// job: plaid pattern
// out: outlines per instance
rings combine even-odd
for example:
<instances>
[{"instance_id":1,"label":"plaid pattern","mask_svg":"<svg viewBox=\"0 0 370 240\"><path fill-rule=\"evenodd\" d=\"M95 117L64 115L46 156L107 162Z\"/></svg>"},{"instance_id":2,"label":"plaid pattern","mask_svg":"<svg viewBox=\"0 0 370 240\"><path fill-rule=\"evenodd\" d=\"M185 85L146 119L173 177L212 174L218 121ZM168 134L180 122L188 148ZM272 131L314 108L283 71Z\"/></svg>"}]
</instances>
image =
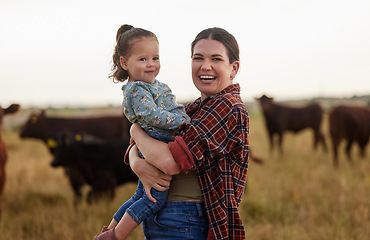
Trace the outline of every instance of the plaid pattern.
<instances>
[{"instance_id":1,"label":"plaid pattern","mask_svg":"<svg viewBox=\"0 0 370 240\"><path fill-rule=\"evenodd\" d=\"M196 170L201 189L204 199L207 213L210 224L210 230L209 239L245 239L245 232L238 208L244 192L248 167L249 137L249 117L244 105L240 97L240 88L237 83L228 87L219 93L202 101L198 99L194 102L186 106L187 113L191 119L191 123L181 125L180 130L180 137L172 144L182 145L181 141L187 145L180 147L186 152L190 151L190 154L182 154L182 156L187 156L187 160L181 159L178 165L183 167L185 171L192 169Z\"/></svg>"}]
</instances>

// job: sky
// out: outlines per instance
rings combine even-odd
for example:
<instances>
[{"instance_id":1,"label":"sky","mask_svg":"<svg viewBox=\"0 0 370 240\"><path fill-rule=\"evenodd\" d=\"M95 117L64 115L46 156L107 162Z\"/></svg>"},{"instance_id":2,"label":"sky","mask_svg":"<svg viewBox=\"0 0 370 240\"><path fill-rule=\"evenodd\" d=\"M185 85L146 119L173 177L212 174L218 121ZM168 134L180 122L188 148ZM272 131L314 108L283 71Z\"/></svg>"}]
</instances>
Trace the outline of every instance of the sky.
<instances>
[{"instance_id":1,"label":"sky","mask_svg":"<svg viewBox=\"0 0 370 240\"><path fill-rule=\"evenodd\" d=\"M150 30L157 35L160 45L161 72L156 79L169 85L179 101L190 101L200 96L191 79L191 68L190 43L201 30L211 27L222 27L235 36L240 46L240 70L234 81L241 85L241 96L247 101L252 101L263 94L269 95L277 100L285 100L318 97L347 97L370 94L370 1L366 0L190 0L183 1L163 0L152 1L146 0L111 0L99 1L77 0L0 0L0 105L4 107L12 103L18 103L25 107L62 107L120 105L122 101L122 83L115 83L107 77L111 73L112 57L117 29L124 23Z\"/></svg>"}]
</instances>

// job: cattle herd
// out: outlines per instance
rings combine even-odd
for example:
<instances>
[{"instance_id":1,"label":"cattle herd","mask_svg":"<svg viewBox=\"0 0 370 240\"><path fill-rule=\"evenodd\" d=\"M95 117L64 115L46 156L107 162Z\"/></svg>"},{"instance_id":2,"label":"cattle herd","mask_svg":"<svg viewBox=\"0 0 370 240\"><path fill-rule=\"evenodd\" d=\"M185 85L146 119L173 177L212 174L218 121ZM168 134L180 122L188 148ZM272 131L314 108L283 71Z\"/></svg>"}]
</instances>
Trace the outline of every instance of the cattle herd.
<instances>
[{"instance_id":1,"label":"cattle herd","mask_svg":"<svg viewBox=\"0 0 370 240\"><path fill-rule=\"evenodd\" d=\"M327 148L325 138L320 129L323 116L323 110L316 102L303 107L293 107L275 103L272 99L264 95L256 99L260 104L264 115L265 121L269 136L271 149L273 148L274 142L274 135L277 134L279 138L279 148L282 153L282 148L283 134L287 131L298 132L307 128L312 129L314 134L314 149L321 142L325 151ZM370 133L370 108L368 107L339 105L332 108L329 113L329 127L330 137L333 148L333 161L334 167L338 167L338 145L342 140L346 140L347 144L345 149L348 161L352 163L351 150L353 143L357 142L360 148L361 156L365 158L365 148L369 141Z\"/></svg>"},{"instance_id":2,"label":"cattle herd","mask_svg":"<svg viewBox=\"0 0 370 240\"><path fill-rule=\"evenodd\" d=\"M116 187L127 182L136 182L137 178L128 165L123 164L122 160L130 140L129 131L131 124L123 115L95 117L75 118L50 117L43 111L38 114L32 114L24 125L20 133L21 139L32 138L42 141L48 148L53 158L51 165L55 167L63 167L75 195L75 204L82 200L81 186L88 184L91 188L85 200L90 203L99 199L104 195L113 198ZM304 129L308 128L313 130L314 148L321 144L324 150L328 149L324 135L321 130L321 125L324 111L316 102L303 107L293 107L273 102L274 100L264 95L256 100L260 103L268 132L271 151L274 147L274 135L278 136L279 153L283 154L283 134L287 131L298 132ZM346 140L347 144L345 149L348 160L352 163L352 158L350 153L353 143L358 143L361 155L365 157L365 149L370 137L370 111L369 107L349 106L340 105L332 108L329 113L329 130L333 151L333 166L338 168L338 147L341 140ZM5 164L7 156L6 146L2 134L2 120L5 115L17 112L21 106L13 104L7 108L0 108L0 214L2 194L5 182ZM253 155L250 149L250 159L257 163L263 163L263 160Z\"/></svg>"},{"instance_id":3,"label":"cattle herd","mask_svg":"<svg viewBox=\"0 0 370 240\"><path fill-rule=\"evenodd\" d=\"M130 141L129 131L131 124L123 115L95 117L75 118L48 117L43 110L40 114L32 114L24 126L20 134L21 138L31 138L38 139L46 144L54 158L52 162L52 167L63 167L68 178L75 195L75 203L79 202L82 198L81 187L85 184L91 185L91 189L88 194L87 201L91 202L107 195L113 198L115 187L126 182L137 181L137 177L131 170L129 166L123 164L123 155Z\"/></svg>"}]
</instances>

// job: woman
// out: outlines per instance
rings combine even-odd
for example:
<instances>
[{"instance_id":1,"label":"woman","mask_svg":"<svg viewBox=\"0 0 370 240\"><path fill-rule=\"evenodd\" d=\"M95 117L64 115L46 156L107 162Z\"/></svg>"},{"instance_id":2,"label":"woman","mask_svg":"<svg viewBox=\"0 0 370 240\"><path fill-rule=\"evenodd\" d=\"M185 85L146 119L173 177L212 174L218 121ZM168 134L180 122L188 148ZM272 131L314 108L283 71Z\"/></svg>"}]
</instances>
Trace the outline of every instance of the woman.
<instances>
[{"instance_id":1,"label":"woman","mask_svg":"<svg viewBox=\"0 0 370 240\"><path fill-rule=\"evenodd\" d=\"M239 69L239 49L235 38L228 32L220 28L210 28L199 33L191 45L192 63L192 76L194 84L200 92L201 97L186 106L186 111L191 119L190 123L185 123L180 126L180 133L176 137L174 142L167 144L156 140L147 135L137 124L133 124L130 135L136 144L129 151L129 162L131 167L144 184L148 197L153 200L149 191L152 187L160 191L169 189L167 201L162 209L153 217L145 220L143 225L145 237L152 239L245 239L245 232L238 208L243 195L246 181L248 165L248 154L249 118L241 98L239 84L232 84ZM138 148L142 152L146 161L141 160L138 154ZM193 215L185 215L191 211Z\"/></svg>"}]
</instances>

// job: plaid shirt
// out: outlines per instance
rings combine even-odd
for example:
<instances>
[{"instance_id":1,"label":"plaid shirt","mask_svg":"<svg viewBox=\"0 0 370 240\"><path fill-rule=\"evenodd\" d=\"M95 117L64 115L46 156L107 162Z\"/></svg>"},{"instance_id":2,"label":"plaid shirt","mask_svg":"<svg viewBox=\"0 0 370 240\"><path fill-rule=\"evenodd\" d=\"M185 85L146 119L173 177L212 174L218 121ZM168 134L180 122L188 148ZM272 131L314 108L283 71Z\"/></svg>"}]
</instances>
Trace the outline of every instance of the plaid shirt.
<instances>
[{"instance_id":1,"label":"plaid shirt","mask_svg":"<svg viewBox=\"0 0 370 240\"><path fill-rule=\"evenodd\" d=\"M175 142L168 144L171 152L179 166L186 172L191 169L195 169L197 174L204 200L210 227L208 239L245 239L245 232L238 208L244 192L248 167L249 137L249 117L244 105L240 97L240 88L237 83L226 88L219 93L202 101L198 99L194 102L186 106L186 110L191 119L190 124L183 124L180 128L180 136L176 137Z\"/></svg>"}]
</instances>

